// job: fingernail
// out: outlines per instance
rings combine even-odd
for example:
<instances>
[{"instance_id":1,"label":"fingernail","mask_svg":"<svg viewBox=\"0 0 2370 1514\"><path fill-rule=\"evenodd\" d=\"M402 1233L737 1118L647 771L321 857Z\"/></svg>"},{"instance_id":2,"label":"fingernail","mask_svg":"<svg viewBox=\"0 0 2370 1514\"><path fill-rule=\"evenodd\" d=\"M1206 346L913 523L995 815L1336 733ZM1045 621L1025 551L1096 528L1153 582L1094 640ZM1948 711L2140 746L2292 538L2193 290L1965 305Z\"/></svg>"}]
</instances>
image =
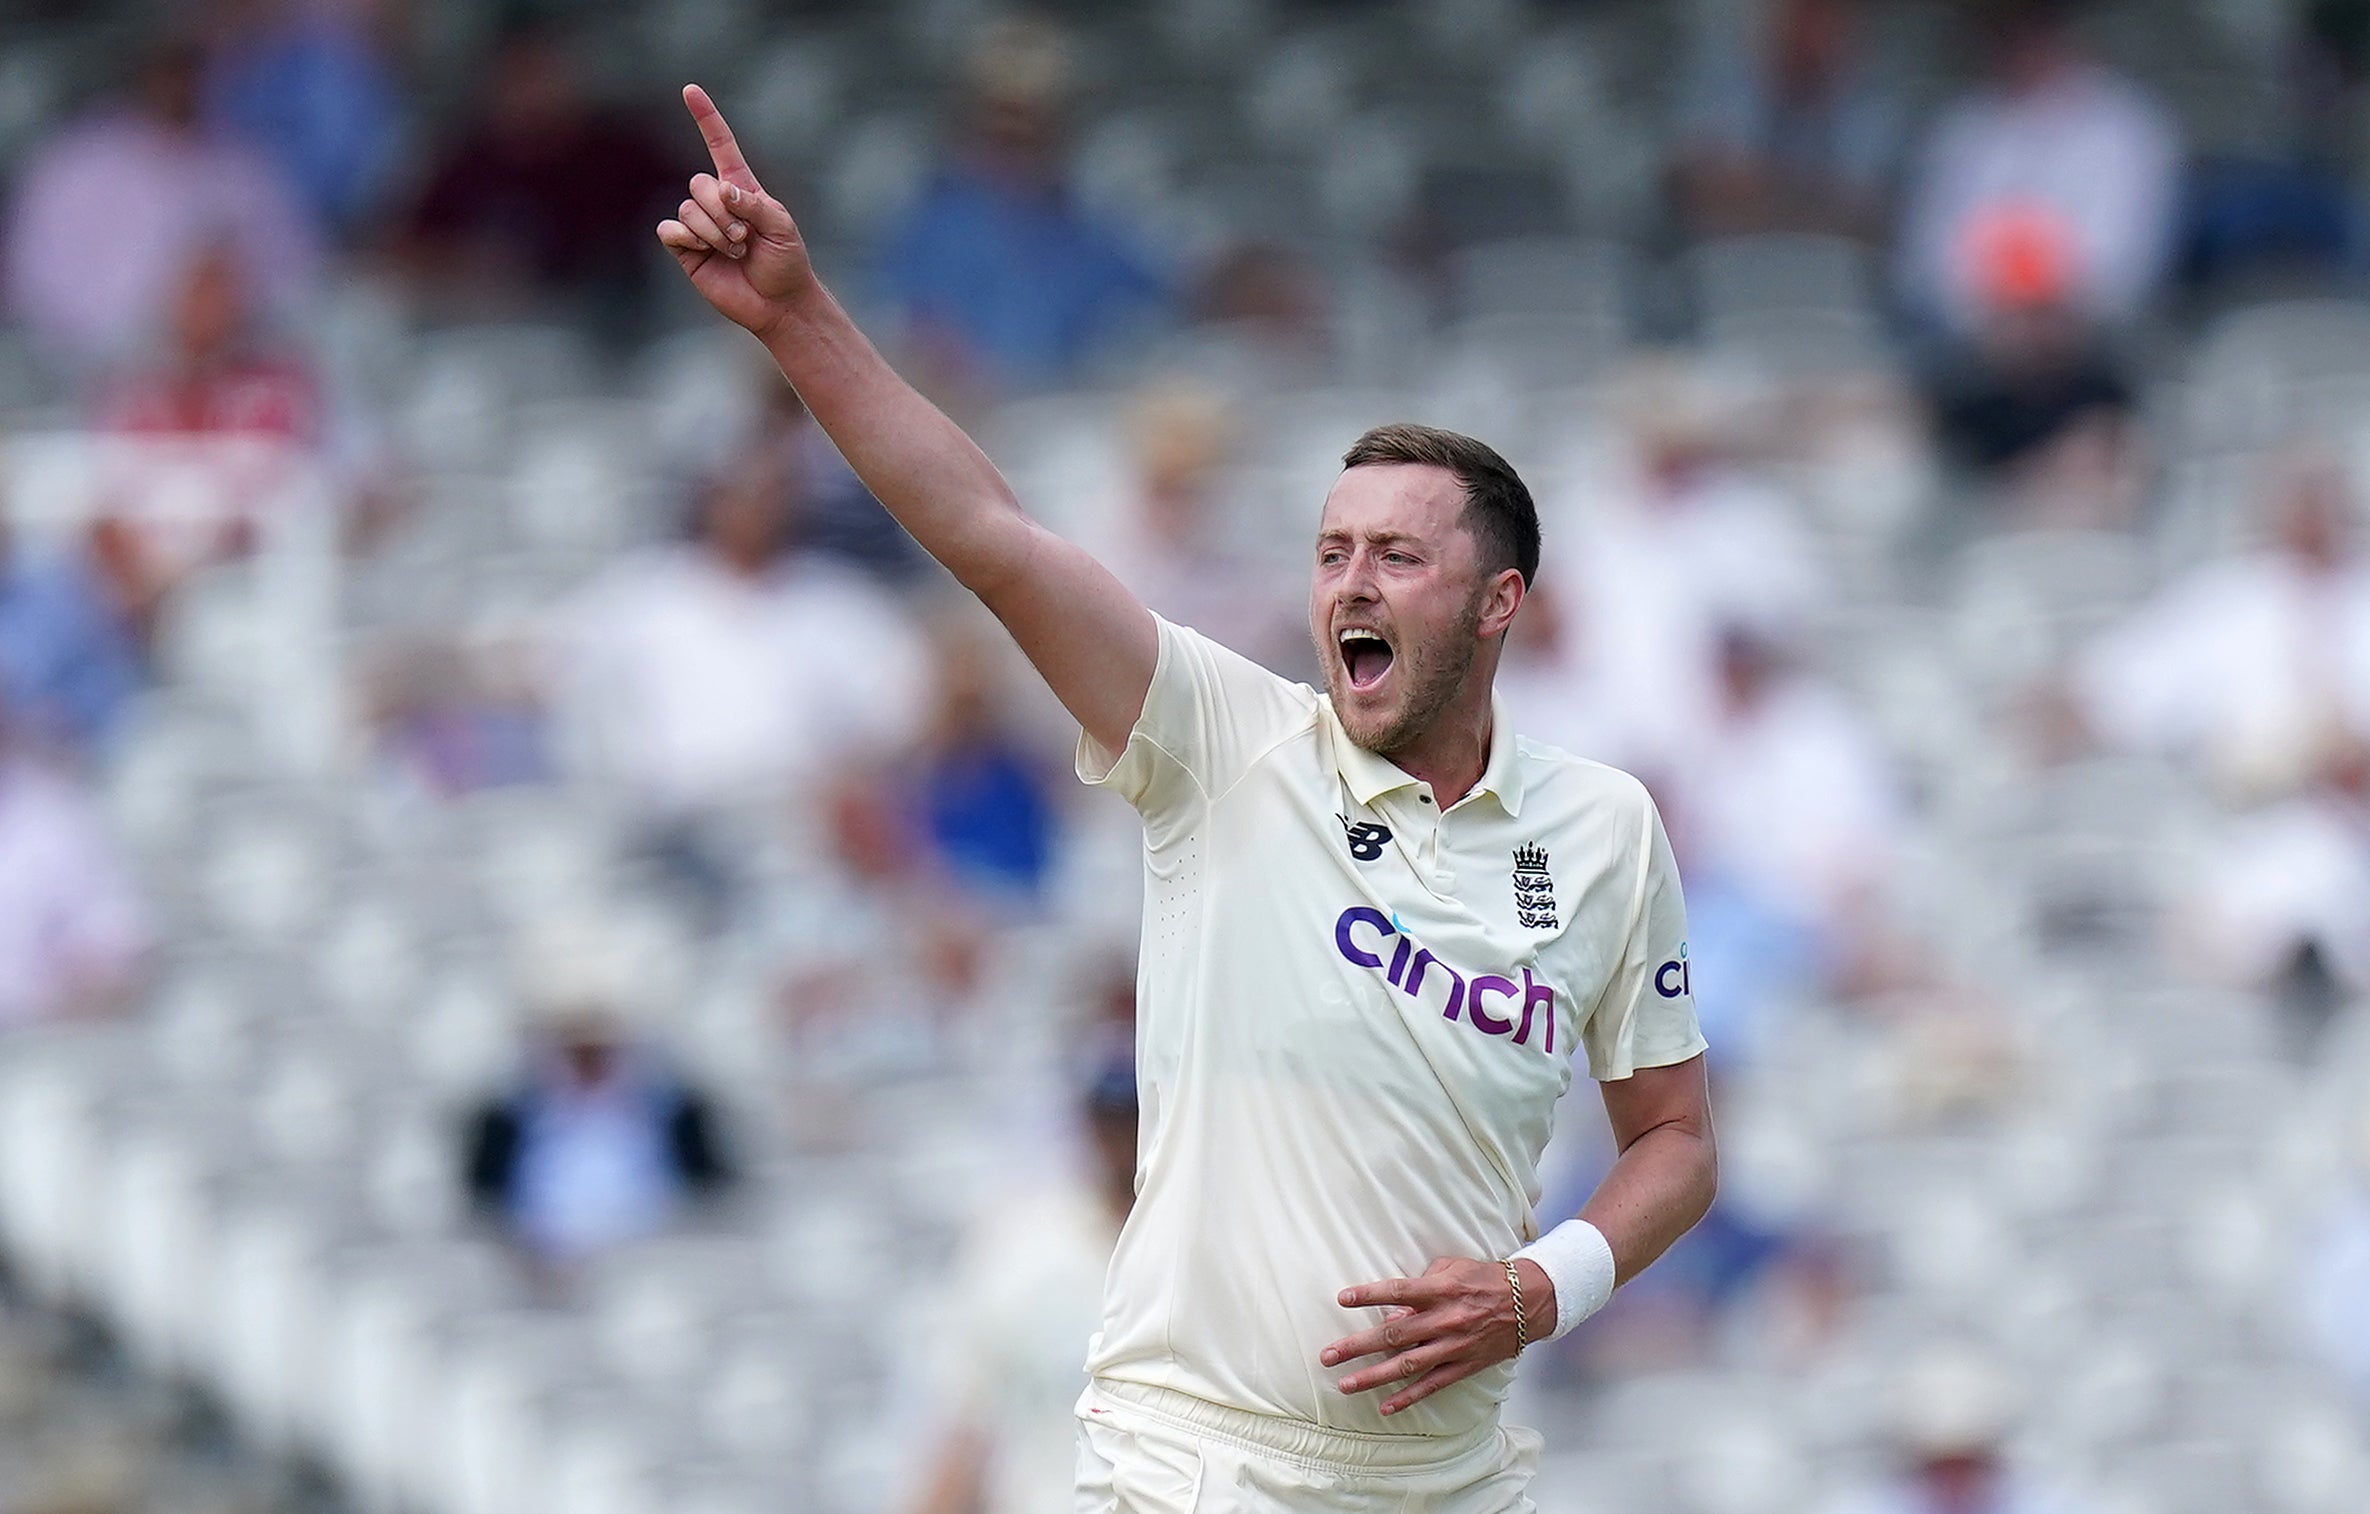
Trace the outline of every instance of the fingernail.
<instances>
[{"instance_id":1,"label":"fingernail","mask_svg":"<svg viewBox=\"0 0 2370 1514\"><path fill-rule=\"evenodd\" d=\"M1329 1366L1335 1364L1338 1359L1335 1352L1328 1350L1321 1354L1321 1364Z\"/></svg>"},{"instance_id":2,"label":"fingernail","mask_svg":"<svg viewBox=\"0 0 2370 1514\"><path fill-rule=\"evenodd\" d=\"M745 239L747 232L746 223L735 221L727 227L727 236L735 241Z\"/></svg>"},{"instance_id":3,"label":"fingernail","mask_svg":"<svg viewBox=\"0 0 2370 1514\"><path fill-rule=\"evenodd\" d=\"M744 245L735 244L729 248L729 255L734 258L738 259L745 255L746 249Z\"/></svg>"},{"instance_id":4,"label":"fingernail","mask_svg":"<svg viewBox=\"0 0 2370 1514\"><path fill-rule=\"evenodd\" d=\"M725 185L724 198L728 204L739 204L741 197L741 191L734 185Z\"/></svg>"}]
</instances>

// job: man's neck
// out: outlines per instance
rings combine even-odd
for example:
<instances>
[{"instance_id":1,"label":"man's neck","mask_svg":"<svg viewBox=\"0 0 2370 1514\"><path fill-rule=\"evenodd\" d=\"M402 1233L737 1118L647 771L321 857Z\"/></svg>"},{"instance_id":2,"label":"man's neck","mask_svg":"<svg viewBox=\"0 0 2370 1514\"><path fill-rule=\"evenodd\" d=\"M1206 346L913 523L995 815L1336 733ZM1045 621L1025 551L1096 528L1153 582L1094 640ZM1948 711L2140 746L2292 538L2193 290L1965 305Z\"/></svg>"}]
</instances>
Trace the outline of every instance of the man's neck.
<instances>
[{"instance_id":1,"label":"man's neck","mask_svg":"<svg viewBox=\"0 0 2370 1514\"><path fill-rule=\"evenodd\" d=\"M1438 809L1445 811L1467 796L1479 783L1487 768L1494 734L1493 715L1486 684L1481 686L1477 709L1461 700L1407 747L1389 755L1392 763L1430 788Z\"/></svg>"}]
</instances>

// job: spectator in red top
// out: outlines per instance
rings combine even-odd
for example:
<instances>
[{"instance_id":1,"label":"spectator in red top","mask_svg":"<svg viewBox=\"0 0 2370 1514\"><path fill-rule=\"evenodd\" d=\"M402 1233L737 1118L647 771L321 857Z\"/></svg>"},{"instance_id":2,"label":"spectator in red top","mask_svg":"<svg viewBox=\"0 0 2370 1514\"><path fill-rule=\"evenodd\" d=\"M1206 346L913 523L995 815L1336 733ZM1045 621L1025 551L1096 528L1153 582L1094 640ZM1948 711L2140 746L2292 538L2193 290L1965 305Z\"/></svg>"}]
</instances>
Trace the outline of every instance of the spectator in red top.
<instances>
[{"instance_id":1,"label":"spectator in red top","mask_svg":"<svg viewBox=\"0 0 2370 1514\"><path fill-rule=\"evenodd\" d=\"M152 443L110 455L104 507L93 526L92 555L119 608L144 636L163 595L192 569L246 550L257 518L283 501L306 468L331 462L327 405L318 372L299 354L261 336L244 265L228 245L202 247L182 273L166 317L164 347L149 363L128 369L100 390L93 410L97 429L114 437Z\"/></svg>"},{"instance_id":2,"label":"spectator in red top","mask_svg":"<svg viewBox=\"0 0 2370 1514\"><path fill-rule=\"evenodd\" d=\"M552 296L589 302L591 315L610 324L631 323L642 303L651 227L675 206L680 172L637 121L598 105L582 88L567 38L550 23L529 21L506 34L492 63L481 110L434 165L405 232L405 251L427 287L440 294L456 292L473 313L515 312Z\"/></svg>"},{"instance_id":3,"label":"spectator in red top","mask_svg":"<svg viewBox=\"0 0 2370 1514\"><path fill-rule=\"evenodd\" d=\"M108 430L141 434L204 435L243 434L264 436L311 447L321 439L321 394L311 366L289 352L272 350L255 332L244 271L228 247L217 243L200 251L181 276L168 316L168 345L157 362L128 371L102 393L100 421Z\"/></svg>"}]
</instances>

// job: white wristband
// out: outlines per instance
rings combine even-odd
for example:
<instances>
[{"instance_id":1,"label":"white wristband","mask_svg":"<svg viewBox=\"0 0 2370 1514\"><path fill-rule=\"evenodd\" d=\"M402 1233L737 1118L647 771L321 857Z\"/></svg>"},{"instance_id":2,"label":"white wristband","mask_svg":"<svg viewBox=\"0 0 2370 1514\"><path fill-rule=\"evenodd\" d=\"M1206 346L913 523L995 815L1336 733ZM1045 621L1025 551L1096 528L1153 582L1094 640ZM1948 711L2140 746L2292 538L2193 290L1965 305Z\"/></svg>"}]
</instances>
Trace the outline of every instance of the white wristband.
<instances>
[{"instance_id":1,"label":"white wristband","mask_svg":"<svg viewBox=\"0 0 2370 1514\"><path fill-rule=\"evenodd\" d=\"M1568 1220L1512 1254L1514 1259L1527 1259L1538 1265L1554 1286L1557 1309L1556 1323L1550 1339L1560 1339L1605 1305L1615 1289L1616 1263L1608 1241L1592 1223L1576 1218Z\"/></svg>"}]
</instances>

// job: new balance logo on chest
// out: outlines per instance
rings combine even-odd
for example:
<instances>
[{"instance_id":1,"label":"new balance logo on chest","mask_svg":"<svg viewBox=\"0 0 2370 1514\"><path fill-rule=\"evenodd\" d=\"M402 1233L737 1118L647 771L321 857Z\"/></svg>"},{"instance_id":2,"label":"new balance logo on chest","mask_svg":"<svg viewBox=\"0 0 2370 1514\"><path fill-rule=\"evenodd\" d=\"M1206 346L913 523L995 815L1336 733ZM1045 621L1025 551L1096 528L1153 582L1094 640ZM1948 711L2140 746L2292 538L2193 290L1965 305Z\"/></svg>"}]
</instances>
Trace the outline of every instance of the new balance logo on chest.
<instances>
[{"instance_id":1,"label":"new balance logo on chest","mask_svg":"<svg viewBox=\"0 0 2370 1514\"><path fill-rule=\"evenodd\" d=\"M1337 818L1342 823L1349 852L1353 859L1363 863L1380 859L1384 847L1392 838L1391 830L1381 824L1368 822L1354 822L1345 814L1337 814Z\"/></svg>"}]
</instances>

